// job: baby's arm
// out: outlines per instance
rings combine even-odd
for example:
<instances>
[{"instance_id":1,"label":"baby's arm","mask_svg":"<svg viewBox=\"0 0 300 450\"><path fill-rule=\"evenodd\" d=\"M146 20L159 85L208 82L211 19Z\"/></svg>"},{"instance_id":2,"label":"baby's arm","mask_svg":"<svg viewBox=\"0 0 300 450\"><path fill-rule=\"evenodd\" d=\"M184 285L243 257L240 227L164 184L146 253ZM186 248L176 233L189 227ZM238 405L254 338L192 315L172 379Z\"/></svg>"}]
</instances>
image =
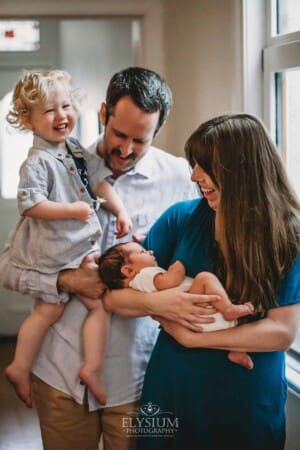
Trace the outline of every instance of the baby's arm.
<instances>
[{"instance_id":1,"label":"baby's arm","mask_svg":"<svg viewBox=\"0 0 300 450\"><path fill-rule=\"evenodd\" d=\"M183 282L185 275L185 269L183 265L180 261L177 261L171 265L166 272L156 274L153 280L154 287L158 290L162 290L171 288L179 286Z\"/></svg>"},{"instance_id":2,"label":"baby's arm","mask_svg":"<svg viewBox=\"0 0 300 450\"><path fill-rule=\"evenodd\" d=\"M36 205L24 211L23 214L25 216L45 220L56 220L71 219L75 219L79 220L83 222L88 222L89 218L92 213L92 209L88 203L82 201L78 201L71 203L63 203L44 200Z\"/></svg>"},{"instance_id":3,"label":"baby's arm","mask_svg":"<svg viewBox=\"0 0 300 450\"><path fill-rule=\"evenodd\" d=\"M115 215L117 219L117 230L116 234L118 238L122 237L128 233L132 227L132 222L122 202L119 197L116 193L113 188L106 180L102 181L92 188L93 191L96 196L104 198L106 200L103 204L104 207Z\"/></svg>"}]
</instances>

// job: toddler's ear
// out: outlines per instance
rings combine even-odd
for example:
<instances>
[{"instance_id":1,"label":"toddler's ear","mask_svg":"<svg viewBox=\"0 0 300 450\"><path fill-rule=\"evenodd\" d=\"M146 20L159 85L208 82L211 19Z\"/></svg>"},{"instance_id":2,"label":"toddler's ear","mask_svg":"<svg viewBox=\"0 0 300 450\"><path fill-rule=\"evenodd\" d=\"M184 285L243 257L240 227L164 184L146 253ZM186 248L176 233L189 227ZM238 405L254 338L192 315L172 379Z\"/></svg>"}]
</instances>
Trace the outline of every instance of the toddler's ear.
<instances>
[{"instance_id":1,"label":"toddler's ear","mask_svg":"<svg viewBox=\"0 0 300 450\"><path fill-rule=\"evenodd\" d=\"M22 121L23 125L26 129L31 130L33 129L33 126L32 125L28 114L22 116Z\"/></svg>"}]
</instances>

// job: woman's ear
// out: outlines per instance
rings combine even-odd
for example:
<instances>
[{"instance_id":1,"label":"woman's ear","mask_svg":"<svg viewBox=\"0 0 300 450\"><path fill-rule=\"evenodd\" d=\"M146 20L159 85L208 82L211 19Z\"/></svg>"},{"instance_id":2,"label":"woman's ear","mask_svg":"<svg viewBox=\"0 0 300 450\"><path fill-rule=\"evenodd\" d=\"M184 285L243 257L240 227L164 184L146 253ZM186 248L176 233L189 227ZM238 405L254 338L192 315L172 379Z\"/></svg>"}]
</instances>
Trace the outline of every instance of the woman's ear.
<instances>
[{"instance_id":1,"label":"woman's ear","mask_svg":"<svg viewBox=\"0 0 300 450\"><path fill-rule=\"evenodd\" d=\"M131 264L124 264L121 268L121 273L127 278L132 278L134 277L136 273L134 269Z\"/></svg>"}]
</instances>

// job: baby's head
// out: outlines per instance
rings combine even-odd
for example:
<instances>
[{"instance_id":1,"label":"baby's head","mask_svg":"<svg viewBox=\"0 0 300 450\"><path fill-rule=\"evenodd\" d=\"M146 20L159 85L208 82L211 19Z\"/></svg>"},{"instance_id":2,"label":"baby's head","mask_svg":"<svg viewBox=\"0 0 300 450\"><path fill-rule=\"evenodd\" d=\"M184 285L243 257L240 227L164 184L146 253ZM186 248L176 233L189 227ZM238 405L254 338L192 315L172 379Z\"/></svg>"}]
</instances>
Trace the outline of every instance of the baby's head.
<instances>
[{"instance_id":1,"label":"baby's head","mask_svg":"<svg viewBox=\"0 0 300 450\"><path fill-rule=\"evenodd\" d=\"M9 123L14 127L23 130L33 128L29 125L32 112L36 108L46 106L54 101L58 91L70 105L75 116L81 104L82 96L78 89L73 88L70 75L67 72L59 70L49 70L47 71L29 71L25 72L14 88L11 106L6 118Z\"/></svg>"},{"instance_id":2,"label":"baby's head","mask_svg":"<svg viewBox=\"0 0 300 450\"><path fill-rule=\"evenodd\" d=\"M110 289L120 289L128 286L129 283L142 268L157 266L157 263L152 251L147 251L140 245L134 242L127 242L125 243L118 244L108 249L99 259L99 275L104 284Z\"/></svg>"}]
</instances>

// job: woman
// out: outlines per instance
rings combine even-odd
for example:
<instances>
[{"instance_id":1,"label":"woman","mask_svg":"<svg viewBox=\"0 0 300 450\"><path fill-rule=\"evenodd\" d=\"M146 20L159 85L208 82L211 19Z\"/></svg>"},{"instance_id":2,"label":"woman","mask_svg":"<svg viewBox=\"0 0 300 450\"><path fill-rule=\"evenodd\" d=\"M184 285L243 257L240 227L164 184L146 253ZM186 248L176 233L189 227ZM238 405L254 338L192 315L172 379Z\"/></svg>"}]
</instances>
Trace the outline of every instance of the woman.
<instances>
[{"instance_id":1,"label":"woman","mask_svg":"<svg viewBox=\"0 0 300 450\"><path fill-rule=\"evenodd\" d=\"M166 267L177 259L183 263L189 276L205 270L215 271L223 283L232 301L237 304L251 301L256 311L255 320L225 331L196 333L174 322L161 319L162 330L151 357L146 374L141 405L141 419L168 416L173 418L173 431L165 432L160 428L156 434L149 427L141 430L140 449L208 450L283 450L285 438L285 417L286 383L284 372L284 351L288 349L296 334L300 316L299 203L289 184L279 156L266 131L257 118L246 114L220 116L203 124L195 131L186 143L186 155L193 167L192 180L200 185L204 199L174 204L154 225L142 245L154 251L159 265ZM231 363L226 356L230 350L249 352L254 364L252 371ZM136 297L149 306L157 300L156 294L144 294L132 293L123 302L136 304ZM156 416L147 411L145 404L156 410Z\"/></svg>"}]
</instances>

